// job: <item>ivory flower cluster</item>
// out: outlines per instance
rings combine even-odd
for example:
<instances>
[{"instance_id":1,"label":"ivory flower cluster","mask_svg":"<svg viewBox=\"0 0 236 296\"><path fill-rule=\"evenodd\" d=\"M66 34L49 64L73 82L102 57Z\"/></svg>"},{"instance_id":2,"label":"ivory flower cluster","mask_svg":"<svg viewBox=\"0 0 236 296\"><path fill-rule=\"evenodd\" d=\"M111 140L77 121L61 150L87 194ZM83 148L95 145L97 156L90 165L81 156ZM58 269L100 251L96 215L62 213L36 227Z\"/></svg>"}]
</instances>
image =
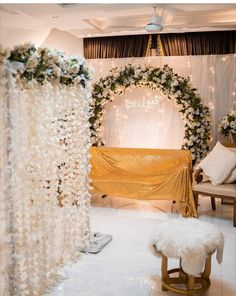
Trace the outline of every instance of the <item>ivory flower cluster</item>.
<instances>
[{"instance_id":1,"label":"ivory flower cluster","mask_svg":"<svg viewBox=\"0 0 236 296\"><path fill-rule=\"evenodd\" d=\"M185 122L185 134L182 149L189 149L191 152L193 163L200 161L206 154L209 149L208 142L210 135L210 129L209 110L207 106L204 106L199 95L191 85L188 78L181 77L173 72L171 68L166 65L162 68L156 68L147 66L135 65L130 64L120 69L116 68L111 70L111 74L106 77L102 78L96 83L93 86L92 94L93 98L90 117L92 141L94 146L104 146L102 128L102 124L106 110L105 109L106 104L113 101L115 95L119 94L123 94L128 87L141 87L146 86L155 89L159 89L170 99L174 100L180 111Z\"/></svg>"},{"instance_id":2,"label":"ivory flower cluster","mask_svg":"<svg viewBox=\"0 0 236 296\"><path fill-rule=\"evenodd\" d=\"M222 136L228 136L230 132L231 133L235 134L236 132L236 111L234 111L230 112L230 113L223 117L219 124L218 130Z\"/></svg>"},{"instance_id":3,"label":"ivory flower cluster","mask_svg":"<svg viewBox=\"0 0 236 296\"><path fill-rule=\"evenodd\" d=\"M43 48L36 48L32 43L27 43L23 45L17 45L12 49L6 59L11 62L12 67L18 77L18 80L22 80L26 83L31 83L36 81L42 84L46 81L55 82L59 82L66 85L76 84L80 84L85 88L88 82L92 77L92 70L87 64L86 59L76 56L66 57L64 52L55 49Z\"/></svg>"}]
</instances>

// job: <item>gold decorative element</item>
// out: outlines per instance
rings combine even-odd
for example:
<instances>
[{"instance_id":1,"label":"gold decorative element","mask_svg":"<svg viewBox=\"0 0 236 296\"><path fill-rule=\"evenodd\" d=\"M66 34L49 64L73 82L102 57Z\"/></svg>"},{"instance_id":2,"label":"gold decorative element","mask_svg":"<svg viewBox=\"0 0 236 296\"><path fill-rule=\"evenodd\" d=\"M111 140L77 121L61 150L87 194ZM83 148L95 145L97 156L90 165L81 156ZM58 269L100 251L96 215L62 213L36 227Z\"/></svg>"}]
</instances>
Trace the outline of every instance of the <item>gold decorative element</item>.
<instances>
[{"instance_id":1,"label":"gold decorative element","mask_svg":"<svg viewBox=\"0 0 236 296\"><path fill-rule=\"evenodd\" d=\"M189 275L183 271L181 264L181 258L180 261L180 267L174 269L168 270L168 258L164 255L162 253L162 264L161 268L162 272L162 291L171 291L179 294L190 295L200 294L203 293L209 289L210 285L210 278L209 280L211 269L211 254L206 258L205 267L204 271L203 271L199 277ZM174 286L179 284L184 284L186 288L186 289L182 288L178 288ZM174 273L179 273L179 277L171 277L169 276ZM195 285L199 285L196 288ZM200 284L200 289L199 287Z\"/></svg>"},{"instance_id":2,"label":"gold decorative element","mask_svg":"<svg viewBox=\"0 0 236 296\"><path fill-rule=\"evenodd\" d=\"M182 215L187 217L192 216L197 217L197 215L192 190L191 176L192 172L191 157L190 152L186 150L164 149L125 148L113 147L90 147L91 158L90 160L92 168L90 175L94 192L101 194L124 197L139 200L173 200L179 202L182 208Z\"/></svg>"}]
</instances>

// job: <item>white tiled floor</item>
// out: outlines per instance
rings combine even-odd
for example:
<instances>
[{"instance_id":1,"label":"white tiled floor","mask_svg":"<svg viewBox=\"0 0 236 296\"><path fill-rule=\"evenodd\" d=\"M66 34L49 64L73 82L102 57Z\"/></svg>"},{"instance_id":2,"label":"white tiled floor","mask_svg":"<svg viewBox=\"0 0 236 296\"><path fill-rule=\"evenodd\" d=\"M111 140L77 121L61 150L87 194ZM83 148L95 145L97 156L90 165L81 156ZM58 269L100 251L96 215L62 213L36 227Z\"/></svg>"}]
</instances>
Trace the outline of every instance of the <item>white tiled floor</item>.
<instances>
[{"instance_id":1,"label":"white tiled floor","mask_svg":"<svg viewBox=\"0 0 236 296\"><path fill-rule=\"evenodd\" d=\"M160 259L154 256L149 248L151 238L160 222L178 216L176 213L170 213L172 204L171 202L163 201L154 202L153 205L141 204L137 201L133 201L122 199L107 197L106 199L94 198L91 210L91 218L92 230L112 234L113 238L112 242L108 245L98 254L83 254L80 260L75 264L65 267L64 272L68 278L51 292L49 296L159 296L164 295L168 296L177 294L161 291L160 278ZM205 295L212 296L236 296L236 229L232 225L232 217L233 215L232 206L226 205L221 205L220 200L217 201L217 210L213 212L210 206L210 198L200 198L199 217L200 219L217 225L224 234L225 238L225 246L223 264L219 266L213 254L211 281L211 286L209 290ZM177 266L178 262L172 259L169 266ZM176 211L175 205L174 212Z\"/></svg>"}]
</instances>

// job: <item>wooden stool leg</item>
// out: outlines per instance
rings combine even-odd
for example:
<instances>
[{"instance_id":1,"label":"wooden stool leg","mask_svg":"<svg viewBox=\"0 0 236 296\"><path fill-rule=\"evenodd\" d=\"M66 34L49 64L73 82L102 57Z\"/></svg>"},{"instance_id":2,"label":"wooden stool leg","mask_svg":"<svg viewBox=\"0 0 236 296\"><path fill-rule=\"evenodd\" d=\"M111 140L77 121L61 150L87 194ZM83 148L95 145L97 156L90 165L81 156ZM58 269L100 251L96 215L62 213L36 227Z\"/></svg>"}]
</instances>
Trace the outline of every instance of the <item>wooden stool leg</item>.
<instances>
[{"instance_id":1,"label":"wooden stool leg","mask_svg":"<svg viewBox=\"0 0 236 296\"><path fill-rule=\"evenodd\" d=\"M211 255L209 255L206 259L205 268L202 274L202 278L203 277L207 279L210 277L211 269Z\"/></svg>"},{"instance_id":2,"label":"wooden stool leg","mask_svg":"<svg viewBox=\"0 0 236 296\"><path fill-rule=\"evenodd\" d=\"M188 290L192 290L194 287L194 276L188 276L188 281L187 286Z\"/></svg>"},{"instance_id":3,"label":"wooden stool leg","mask_svg":"<svg viewBox=\"0 0 236 296\"><path fill-rule=\"evenodd\" d=\"M161 268L162 272L162 281L167 282L165 283L169 284L169 276L167 271L168 263L168 258L164 255L162 253L162 264ZM168 290L162 283L162 291L166 291Z\"/></svg>"}]
</instances>

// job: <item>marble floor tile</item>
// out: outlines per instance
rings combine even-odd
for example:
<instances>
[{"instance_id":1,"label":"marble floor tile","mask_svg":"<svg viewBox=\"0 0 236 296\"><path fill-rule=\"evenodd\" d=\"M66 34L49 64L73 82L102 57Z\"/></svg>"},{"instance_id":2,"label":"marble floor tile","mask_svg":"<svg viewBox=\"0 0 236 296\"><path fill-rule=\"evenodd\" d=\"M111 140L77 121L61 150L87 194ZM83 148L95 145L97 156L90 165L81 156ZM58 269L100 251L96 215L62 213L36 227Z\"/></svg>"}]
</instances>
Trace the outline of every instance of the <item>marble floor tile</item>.
<instances>
[{"instance_id":1,"label":"marble floor tile","mask_svg":"<svg viewBox=\"0 0 236 296\"><path fill-rule=\"evenodd\" d=\"M222 279L222 296L236 296L236 277L227 277L223 276Z\"/></svg>"},{"instance_id":2,"label":"marble floor tile","mask_svg":"<svg viewBox=\"0 0 236 296\"><path fill-rule=\"evenodd\" d=\"M108 245L98 254L83 254L80 260L75 264L69 265L64 268L67 279L54 288L48 295L53 296L170 296L177 295L171 292L165 292L161 291L161 259L153 254L151 243L156 230L162 221L180 217L177 206L168 201L152 201L150 204L132 200L110 197L103 199L98 197L92 199L92 205L90 210L91 220L91 228L93 232L98 231L105 233L111 234L113 238L112 242ZM204 295L211 296L232 296L236 295L236 229L232 225L232 206L222 205L218 199L216 212L211 210L210 198L200 197L200 205L198 209L199 215L199 219L215 225L223 232L225 239L225 246L223 263L219 265L214 254L212 260L211 287ZM178 266L178 260L172 259L169 262L169 268L173 268Z\"/></svg>"}]
</instances>

